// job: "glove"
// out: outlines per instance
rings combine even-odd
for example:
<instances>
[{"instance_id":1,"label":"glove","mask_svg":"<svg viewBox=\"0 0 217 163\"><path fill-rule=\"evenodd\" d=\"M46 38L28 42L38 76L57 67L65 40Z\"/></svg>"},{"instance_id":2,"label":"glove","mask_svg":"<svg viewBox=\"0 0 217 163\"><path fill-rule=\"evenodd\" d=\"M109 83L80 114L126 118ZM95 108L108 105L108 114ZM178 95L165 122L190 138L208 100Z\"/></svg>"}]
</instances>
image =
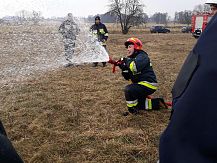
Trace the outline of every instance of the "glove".
<instances>
[{"instance_id":1,"label":"glove","mask_svg":"<svg viewBox=\"0 0 217 163\"><path fill-rule=\"evenodd\" d=\"M120 69L124 70L127 69L127 64L126 66L127 60L127 58L120 58L117 63L120 63L117 65L121 68Z\"/></svg>"},{"instance_id":2,"label":"glove","mask_svg":"<svg viewBox=\"0 0 217 163\"><path fill-rule=\"evenodd\" d=\"M122 76L123 76L125 80L127 80L131 79L132 73L126 65L127 64L122 64L118 67L120 67L122 71Z\"/></svg>"},{"instance_id":3,"label":"glove","mask_svg":"<svg viewBox=\"0 0 217 163\"><path fill-rule=\"evenodd\" d=\"M128 58L126 57L122 57L124 58L121 58L123 62L127 64L128 60Z\"/></svg>"},{"instance_id":4,"label":"glove","mask_svg":"<svg viewBox=\"0 0 217 163\"><path fill-rule=\"evenodd\" d=\"M126 79L124 80L128 80L131 79L131 75L132 73L128 67L126 63L127 63L127 58L122 58L118 60L117 63L119 64L117 64L122 71L122 76Z\"/></svg>"},{"instance_id":5,"label":"glove","mask_svg":"<svg viewBox=\"0 0 217 163\"><path fill-rule=\"evenodd\" d=\"M123 76L125 80L127 80L131 79L131 71L129 70L122 70L122 76Z\"/></svg>"}]
</instances>

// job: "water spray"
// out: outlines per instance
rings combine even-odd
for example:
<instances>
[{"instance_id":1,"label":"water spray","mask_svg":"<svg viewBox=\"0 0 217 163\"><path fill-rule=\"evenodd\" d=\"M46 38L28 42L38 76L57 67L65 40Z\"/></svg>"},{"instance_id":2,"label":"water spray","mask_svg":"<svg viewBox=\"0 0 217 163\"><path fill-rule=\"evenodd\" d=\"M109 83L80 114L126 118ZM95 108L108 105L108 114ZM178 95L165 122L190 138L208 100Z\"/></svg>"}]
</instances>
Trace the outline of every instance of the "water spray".
<instances>
[{"instance_id":1,"label":"water spray","mask_svg":"<svg viewBox=\"0 0 217 163\"><path fill-rule=\"evenodd\" d=\"M72 57L71 62L77 64L87 63L100 62L105 62L109 61L109 56L106 50L102 45L102 43L98 41L97 37L92 34L90 30L90 24L86 23L84 20L80 19L75 22L78 24L80 31L77 37L75 44L75 53Z\"/></svg>"}]
</instances>

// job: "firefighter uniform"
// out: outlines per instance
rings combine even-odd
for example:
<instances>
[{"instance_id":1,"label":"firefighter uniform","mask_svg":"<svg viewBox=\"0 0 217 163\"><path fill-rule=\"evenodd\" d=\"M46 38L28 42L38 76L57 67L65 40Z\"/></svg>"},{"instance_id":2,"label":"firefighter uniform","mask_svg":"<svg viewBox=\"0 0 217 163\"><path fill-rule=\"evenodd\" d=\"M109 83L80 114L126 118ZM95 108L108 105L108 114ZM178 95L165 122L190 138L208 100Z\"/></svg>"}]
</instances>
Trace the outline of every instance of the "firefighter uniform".
<instances>
[{"instance_id":1,"label":"firefighter uniform","mask_svg":"<svg viewBox=\"0 0 217 163\"><path fill-rule=\"evenodd\" d=\"M92 25L90 29L92 33L93 37L95 37L97 40L98 41L100 42L102 46L106 49L106 42L108 38L108 31L106 27L103 23L100 22L100 18L101 17L97 16L95 17L95 21L98 20L99 20L99 22ZM103 66L107 65L106 64L106 62L103 62ZM96 67L98 63L96 62L94 64Z\"/></svg>"},{"instance_id":2,"label":"firefighter uniform","mask_svg":"<svg viewBox=\"0 0 217 163\"><path fill-rule=\"evenodd\" d=\"M182 67L174 85L172 93L174 102L173 107L174 111L171 120L166 129L163 133L160 140L160 163L217 163L217 107L217 67L217 45L216 47L217 39L217 14L210 21L205 29L202 33L192 51L191 51Z\"/></svg>"},{"instance_id":3,"label":"firefighter uniform","mask_svg":"<svg viewBox=\"0 0 217 163\"><path fill-rule=\"evenodd\" d=\"M7 137L6 132L3 125L1 121L0 122L0 162L3 163L23 163L22 159L20 157L17 153L9 139Z\"/></svg>"},{"instance_id":4,"label":"firefighter uniform","mask_svg":"<svg viewBox=\"0 0 217 163\"><path fill-rule=\"evenodd\" d=\"M75 46L76 35L78 34L79 30L78 26L77 25L74 21L71 14L68 14L68 19L63 22L60 26L59 28L59 32L63 35L63 40L64 44L65 54L66 59L70 64L73 59L73 57Z\"/></svg>"},{"instance_id":5,"label":"firefighter uniform","mask_svg":"<svg viewBox=\"0 0 217 163\"><path fill-rule=\"evenodd\" d=\"M125 88L125 97L127 105L129 112L134 113L135 113L139 110L147 109L146 102L146 97L151 94L155 92L157 89L157 81L156 76L153 70L152 65L149 58L147 53L142 50L136 50L130 57L124 58L122 63L119 67L121 68L123 77L127 80L129 80L133 83L128 85Z\"/></svg>"}]
</instances>

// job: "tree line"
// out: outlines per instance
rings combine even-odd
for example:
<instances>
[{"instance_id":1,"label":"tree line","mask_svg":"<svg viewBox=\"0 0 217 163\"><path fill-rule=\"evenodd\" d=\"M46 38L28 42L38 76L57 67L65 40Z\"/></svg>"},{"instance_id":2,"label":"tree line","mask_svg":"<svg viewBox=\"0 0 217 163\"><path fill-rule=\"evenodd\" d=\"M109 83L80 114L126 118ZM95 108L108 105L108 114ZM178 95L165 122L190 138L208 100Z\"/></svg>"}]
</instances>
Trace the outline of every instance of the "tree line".
<instances>
[{"instance_id":1,"label":"tree line","mask_svg":"<svg viewBox=\"0 0 217 163\"><path fill-rule=\"evenodd\" d=\"M188 10L181 11L177 12L175 12L174 19L175 20L171 20L170 16L166 13L157 12L151 16L149 17L143 10L145 6L142 2L141 0L110 0L109 10L107 13L100 15L103 22L106 23L120 23L122 32L124 34L128 33L129 29L134 26L136 26L147 23L148 22L152 22L158 24L163 24L167 25L167 23L173 21L174 23L185 24L191 24L191 19L193 14L196 13L202 13L211 11L209 5L196 5L192 11ZM94 21L94 16L89 16L88 19L90 21Z\"/></svg>"},{"instance_id":2,"label":"tree line","mask_svg":"<svg viewBox=\"0 0 217 163\"><path fill-rule=\"evenodd\" d=\"M42 14L40 11L36 11L32 10L34 11L21 10L21 11L16 12L16 16L6 16L1 19L0 20L0 24L20 24L18 25L25 24L30 24L30 23L35 25L39 24L39 22L43 19Z\"/></svg>"},{"instance_id":3,"label":"tree line","mask_svg":"<svg viewBox=\"0 0 217 163\"><path fill-rule=\"evenodd\" d=\"M109 0L110 2L109 7L109 11L108 11L104 14L99 15L104 23L117 23L121 25L121 30L123 34L127 34L131 27L136 26L143 25L149 22L152 22L158 24L163 24L167 25L168 22L173 21L174 23L187 24L191 24L191 18L194 13L198 13L207 12L210 10L209 5L196 5L194 9L192 11L188 10L176 12L175 11L174 20L171 20L170 16L166 13L157 12L151 16L147 16L149 15L143 11L145 6L142 0ZM18 11L16 18L18 24L24 24L27 22L32 22L33 24L37 24L43 19L42 14L40 11L33 11L31 12L23 10L19 12ZM96 15L92 16L88 16L87 20L90 22L94 22L94 19ZM5 20L1 19L0 24Z\"/></svg>"}]
</instances>

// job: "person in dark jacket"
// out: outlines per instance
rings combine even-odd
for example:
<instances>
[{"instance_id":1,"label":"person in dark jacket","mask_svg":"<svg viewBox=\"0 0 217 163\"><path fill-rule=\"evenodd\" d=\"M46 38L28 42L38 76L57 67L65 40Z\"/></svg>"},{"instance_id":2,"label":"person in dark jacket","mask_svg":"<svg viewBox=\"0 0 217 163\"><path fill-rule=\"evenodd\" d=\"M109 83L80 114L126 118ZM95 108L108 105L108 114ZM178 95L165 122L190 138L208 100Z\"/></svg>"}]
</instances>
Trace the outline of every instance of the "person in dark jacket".
<instances>
[{"instance_id":1,"label":"person in dark jacket","mask_svg":"<svg viewBox=\"0 0 217 163\"><path fill-rule=\"evenodd\" d=\"M122 59L122 61L120 65L119 66L122 71L122 76L127 80L129 80L133 83L128 85L125 88L125 97L129 113L135 114L140 110L144 110L149 108L148 103L146 99L147 96L153 94L157 89L157 81L156 76L153 70L152 65L149 58L147 53L146 52L142 50L142 42L137 38L129 38L125 43L125 45L127 49L127 57ZM127 112L123 114L128 114L128 112Z\"/></svg>"},{"instance_id":2,"label":"person in dark jacket","mask_svg":"<svg viewBox=\"0 0 217 163\"><path fill-rule=\"evenodd\" d=\"M68 13L67 18L60 26L59 28L59 32L62 34L63 38L64 47L65 51L65 56L68 63L66 66L67 67L73 65L72 60L73 62L73 57L74 53L76 37L78 35L79 31L78 25L75 22L71 13Z\"/></svg>"},{"instance_id":3,"label":"person in dark jacket","mask_svg":"<svg viewBox=\"0 0 217 163\"><path fill-rule=\"evenodd\" d=\"M173 104L173 113L170 121L167 127L161 136L160 141L159 156L160 154L160 163L217 163L217 85L217 48L216 44L217 40L217 17L216 13L209 22L199 38L196 44L186 59L179 73L173 88L172 90Z\"/></svg>"},{"instance_id":4,"label":"person in dark jacket","mask_svg":"<svg viewBox=\"0 0 217 163\"><path fill-rule=\"evenodd\" d=\"M95 24L92 25L90 29L92 33L94 36L95 38L96 36L97 42L98 40L105 49L106 49L106 44L108 37L108 31L106 27L103 23L100 22L100 18L101 17L97 16L95 18ZM93 66L96 67L98 64L98 62L95 62ZM102 62L104 68L106 66L106 62Z\"/></svg>"},{"instance_id":5,"label":"person in dark jacket","mask_svg":"<svg viewBox=\"0 0 217 163\"><path fill-rule=\"evenodd\" d=\"M17 153L9 139L8 140L7 135L4 127L1 121L0 122L0 162L3 163L23 163L22 159L20 157Z\"/></svg>"}]
</instances>

